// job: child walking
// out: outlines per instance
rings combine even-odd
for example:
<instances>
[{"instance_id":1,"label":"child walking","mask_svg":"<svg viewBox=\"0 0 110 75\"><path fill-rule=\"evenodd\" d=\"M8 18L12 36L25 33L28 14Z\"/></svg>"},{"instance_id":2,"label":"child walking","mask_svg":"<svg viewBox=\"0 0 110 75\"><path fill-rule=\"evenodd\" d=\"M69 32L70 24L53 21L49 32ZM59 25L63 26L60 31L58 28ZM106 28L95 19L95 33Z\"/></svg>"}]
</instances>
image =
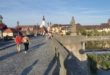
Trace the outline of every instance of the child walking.
<instances>
[{"instance_id":1,"label":"child walking","mask_svg":"<svg viewBox=\"0 0 110 75\"><path fill-rule=\"evenodd\" d=\"M27 53L27 52L29 48L29 37L28 36L24 36L23 39L23 41L25 53Z\"/></svg>"}]
</instances>

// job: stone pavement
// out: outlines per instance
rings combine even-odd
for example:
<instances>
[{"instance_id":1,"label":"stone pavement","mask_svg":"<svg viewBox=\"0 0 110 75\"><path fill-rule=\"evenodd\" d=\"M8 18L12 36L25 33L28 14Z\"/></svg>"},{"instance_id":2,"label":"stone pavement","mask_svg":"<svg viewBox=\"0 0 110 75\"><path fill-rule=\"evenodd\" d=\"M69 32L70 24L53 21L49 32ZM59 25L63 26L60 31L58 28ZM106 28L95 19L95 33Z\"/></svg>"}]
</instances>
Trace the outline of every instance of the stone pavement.
<instances>
[{"instance_id":1,"label":"stone pavement","mask_svg":"<svg viewBox=\"0 0 110 75\"><path fill-rule=\"evenodd\" d=\"M0 50L2 50L15 45L15 44L14 40L7 41L1 40L0 43Z\"/></svg>"},{"instance_id":2,"label":"stone pavement","mask_svg":"<svg viewBox=\"0 0 110 75\"><path fill-rule=\"evenodd\" d=\"M52 49L52 44L51 40L47 40L43 37L38 37L33 39L32 39L30 43L30 47L29 51L25 54L23 50L23 45L21 46L22 50L20 53L17 53L16 51L16 47L14 46L8 48L3 50L0 50L0 75L58 75L54 72L59 72L55 70L57 70L57 63L55 57L54 58L55 54L53 47Z\"/></svg>"}]
</instances>

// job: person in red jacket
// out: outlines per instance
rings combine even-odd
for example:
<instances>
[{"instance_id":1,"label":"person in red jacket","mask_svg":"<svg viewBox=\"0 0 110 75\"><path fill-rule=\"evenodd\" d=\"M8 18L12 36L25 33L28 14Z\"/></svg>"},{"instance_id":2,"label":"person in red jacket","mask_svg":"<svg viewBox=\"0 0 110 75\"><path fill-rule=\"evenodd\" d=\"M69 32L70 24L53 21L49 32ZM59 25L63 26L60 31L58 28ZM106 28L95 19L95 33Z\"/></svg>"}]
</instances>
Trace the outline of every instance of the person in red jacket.
<instances>
[{"instance_id":1,"label":"person in red jacket","mask_svg":"<svg viewBox=\"0 0 110 75\"><path fill-rule=\"evenodd\" d=\"M18 34L15 38L16 47L18 52L20 52L21 48L20 49L20 45L22 42L22 37Z\"/></svg>"}]
</instances>

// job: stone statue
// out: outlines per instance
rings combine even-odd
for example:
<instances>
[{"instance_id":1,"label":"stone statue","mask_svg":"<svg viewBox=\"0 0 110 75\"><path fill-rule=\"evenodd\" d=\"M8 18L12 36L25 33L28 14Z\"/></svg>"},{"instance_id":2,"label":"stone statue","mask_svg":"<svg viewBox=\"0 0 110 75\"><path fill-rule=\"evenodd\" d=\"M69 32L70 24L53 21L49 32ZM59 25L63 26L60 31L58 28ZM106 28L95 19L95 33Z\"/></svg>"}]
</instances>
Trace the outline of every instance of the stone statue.
<instances>
[{"instance_id":1,"label":"stone statue","mask_svg":"<svg viewBox=\"0 0 110 75\"><path fill-rule=\"evenodd\" d=\"M3 18L0 14L0 23L2 23Z\"/></svg>"}]
</instances>

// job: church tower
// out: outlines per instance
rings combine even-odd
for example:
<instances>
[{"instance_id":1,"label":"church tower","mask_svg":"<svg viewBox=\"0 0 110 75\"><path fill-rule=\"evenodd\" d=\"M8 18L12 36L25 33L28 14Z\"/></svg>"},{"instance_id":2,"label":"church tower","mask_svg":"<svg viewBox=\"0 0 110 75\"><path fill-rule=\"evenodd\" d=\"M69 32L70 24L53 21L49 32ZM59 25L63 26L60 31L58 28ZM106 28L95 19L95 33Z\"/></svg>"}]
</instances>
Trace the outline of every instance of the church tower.
<instances>
[{"instance_id":1,"label":"church tower","mask_svg":"<svg viewBox=\"0 0 110 75\"><path fill-rule=\"evenodd\" d=\"M72 36L76 36L76 26L74 16L73 16L70 23L71 27L71 34Z\"/></svg>"},{"instance_id":2,"label":"church tower","mask_svg":"<svg viewBox=\"0 0 110 75\"><path fill-rule=\"evenodd\" d=\"M40 28L45 27L46 23L45 22L45 18L44 15L41 23Z\"/></svg>"}]
</instances>

